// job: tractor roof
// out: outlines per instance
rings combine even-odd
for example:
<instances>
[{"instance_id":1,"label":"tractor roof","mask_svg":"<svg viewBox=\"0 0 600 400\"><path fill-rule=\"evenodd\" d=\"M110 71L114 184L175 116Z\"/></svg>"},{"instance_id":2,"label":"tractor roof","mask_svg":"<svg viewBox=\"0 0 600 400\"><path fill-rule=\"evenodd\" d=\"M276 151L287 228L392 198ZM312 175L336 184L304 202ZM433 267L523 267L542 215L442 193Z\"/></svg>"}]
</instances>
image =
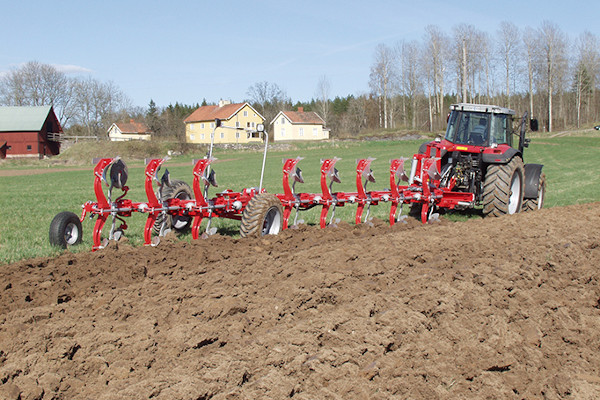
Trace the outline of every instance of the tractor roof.
<instances>
[{"instance_id":1,"label":"tractor roof","mask_svg":"<svg viewBox=\"0 0 600 400\"><path fill-rule=\"evenodd\" d=\"M494 105L489 105L466 103L460 103L456 104L453 104L450 106L450 110L455 111L467 111L489 113L498 114L515 115L516 113L514 110Z\"/></svg>"}]
</instances>

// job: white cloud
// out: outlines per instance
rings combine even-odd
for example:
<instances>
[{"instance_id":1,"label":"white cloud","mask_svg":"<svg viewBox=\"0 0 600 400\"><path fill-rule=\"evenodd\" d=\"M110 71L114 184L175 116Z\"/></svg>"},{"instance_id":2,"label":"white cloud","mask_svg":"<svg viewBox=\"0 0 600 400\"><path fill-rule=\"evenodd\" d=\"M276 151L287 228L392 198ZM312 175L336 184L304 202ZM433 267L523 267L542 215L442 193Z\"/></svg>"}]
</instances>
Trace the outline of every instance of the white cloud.
<instances>
[{"instance_id":1,"label":"white cloud","mask_svg":"<svg viewBox=\"0 0 600 400\"><path fill-rule=\"evenodd\" d=\"M92 70L81 66L73 65L52 64L53 67L57 70L66 74L74 74L89 73L93 72Z\"/></svg>"}]
</instances>

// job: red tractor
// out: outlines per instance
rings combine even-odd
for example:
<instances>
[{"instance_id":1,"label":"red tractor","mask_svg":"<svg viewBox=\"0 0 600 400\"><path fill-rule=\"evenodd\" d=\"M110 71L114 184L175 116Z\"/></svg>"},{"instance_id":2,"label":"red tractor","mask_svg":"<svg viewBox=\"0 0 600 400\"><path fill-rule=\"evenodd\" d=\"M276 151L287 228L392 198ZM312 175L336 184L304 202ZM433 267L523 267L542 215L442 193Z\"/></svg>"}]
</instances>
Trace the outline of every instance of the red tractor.
<instances>
[{"instance_id":1,"label":"red tractor","mask_svg":"<svg viewBox=\"0 0 600 400\"><path fill-rule=\"evenodd\" d=\"M541 164L524 164L523 152L530 142L525 137L527 113L523 115L518 132L513 132L513 121L515 111L497 106L462 103L451 105L445 137L422 145L418 153L439 159L439 188L447 191L472 194L472 198L455 203L455 209L483 206L483 216L497 216L542 208L544 199L546 184ZM513 144L515 135L519 136L518 147Z\"/></svg>"}]
</instances>

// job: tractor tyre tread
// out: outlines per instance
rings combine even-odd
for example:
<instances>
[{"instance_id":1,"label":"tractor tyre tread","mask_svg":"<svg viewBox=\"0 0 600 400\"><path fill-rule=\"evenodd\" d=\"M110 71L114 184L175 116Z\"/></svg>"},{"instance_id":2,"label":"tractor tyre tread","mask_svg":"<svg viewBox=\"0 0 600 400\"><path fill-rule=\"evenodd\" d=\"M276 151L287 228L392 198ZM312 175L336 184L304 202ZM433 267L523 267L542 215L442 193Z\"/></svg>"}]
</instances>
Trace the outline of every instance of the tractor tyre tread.
<instances>
[{"instance_id":1,"label":"tractor tyre tread","mask_svg":"<svg viewBox=\"0 0 600 400\"><path fill-rule=\"evenodd\" d=\"M516 172L520 175L520 196L519 203L516 208L516 212L519 212L523 204L524 182L524 165L521 157L514 157L511 161L506 164L493 164L488 166L483 188L483 212L484 216L499 216L509 214L509 203L511 195L511 186L513 177Z\"/></svg>"}]
</instances>

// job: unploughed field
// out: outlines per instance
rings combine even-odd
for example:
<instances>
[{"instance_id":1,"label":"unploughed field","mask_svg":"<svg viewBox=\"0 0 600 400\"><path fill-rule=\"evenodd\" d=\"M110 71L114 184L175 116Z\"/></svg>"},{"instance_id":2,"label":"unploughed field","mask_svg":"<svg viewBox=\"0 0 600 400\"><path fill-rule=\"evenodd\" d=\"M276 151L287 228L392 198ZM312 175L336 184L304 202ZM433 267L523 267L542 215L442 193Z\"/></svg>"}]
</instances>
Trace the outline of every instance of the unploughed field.
<instances>
[{"instance_id":1,"label":"unploughed field","mask_svg":"<svg viewBox=\"0 0 600 400\"><path fill-rule=\"evenodd\" d=\"M444 216L440 222L423 226L414 219L391 228L379 219L357 226L345 223L324 230L305 225L268 238L246 239L220 235L196 241L166 237L157 248L133 246L134 237L94 253L82 251L24 259L0 267L0 399L352 399L455 399L459 398L556 399L600 399L600 291L597 261L600 256L600 209L597 173L589 170L598 147L587 141L557 142L550 139L533 145L529 162L543 162L548 179L547 208L531 213L488 219ZM385 180L385 166L375 168L377 178ZM63 172L43 175L48 182L58 178ZM569 164L560 156L581 154ZM50 220L37 220L46 232ZM351 181L352 165L342 170ZM343 221L352 221L351 209ZM8 178L2 176L3 193ZM91 182L84 192L91 196ZM64 191L70 182L61 180ZM560 204L568 197L571 205ZM6 245L3 226L2 247Z\"/></svg>"}]
</instances>

